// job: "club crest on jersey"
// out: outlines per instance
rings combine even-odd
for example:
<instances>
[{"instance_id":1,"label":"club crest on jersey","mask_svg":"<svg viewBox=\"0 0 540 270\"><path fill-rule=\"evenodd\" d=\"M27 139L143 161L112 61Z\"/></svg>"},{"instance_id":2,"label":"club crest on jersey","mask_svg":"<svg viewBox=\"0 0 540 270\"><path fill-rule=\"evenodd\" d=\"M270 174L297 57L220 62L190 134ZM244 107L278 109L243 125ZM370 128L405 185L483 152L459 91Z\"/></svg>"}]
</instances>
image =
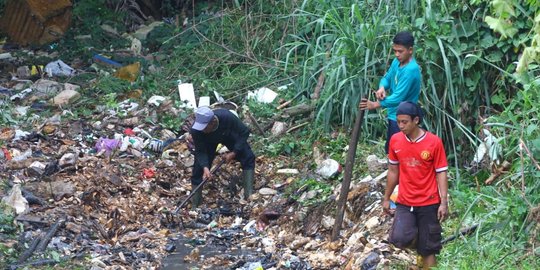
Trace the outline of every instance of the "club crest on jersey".
<instances>
[{"instance_id":1,"label":"club crest on jersey","mask_svg":"<svg viewBox=\"0 0 540 270\"><path fill-rule=\"evenodd\" d=\"M422 151L420 155L421 157L424 161L428 160L431 156L431 153L427 150L423 150L425 151Z\"/></svg>"}]
</instances>

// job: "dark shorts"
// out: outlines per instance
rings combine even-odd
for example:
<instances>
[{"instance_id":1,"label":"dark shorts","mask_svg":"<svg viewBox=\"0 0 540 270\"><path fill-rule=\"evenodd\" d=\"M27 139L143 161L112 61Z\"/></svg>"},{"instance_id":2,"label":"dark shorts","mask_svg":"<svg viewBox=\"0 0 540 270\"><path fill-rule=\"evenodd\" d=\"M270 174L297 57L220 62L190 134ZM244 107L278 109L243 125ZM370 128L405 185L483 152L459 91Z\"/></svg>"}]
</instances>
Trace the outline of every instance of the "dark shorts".
<instances>
[{"instance_id":1,"label":"dark shorts","mask_svg":"<svg viewBox=\"0 0 540 270\"><path fill-rule=\"evenodd\" d=\"M411 207L399 204L397 204L394 220L390 233L389 242L400 248L416 248L417 252L422 256L426 256L439 253L442 247L441 241L442 239L442 229L437 217L437 213L439 204L419 207L413 207L411 212Z\"/></svg>"}]
</instances>

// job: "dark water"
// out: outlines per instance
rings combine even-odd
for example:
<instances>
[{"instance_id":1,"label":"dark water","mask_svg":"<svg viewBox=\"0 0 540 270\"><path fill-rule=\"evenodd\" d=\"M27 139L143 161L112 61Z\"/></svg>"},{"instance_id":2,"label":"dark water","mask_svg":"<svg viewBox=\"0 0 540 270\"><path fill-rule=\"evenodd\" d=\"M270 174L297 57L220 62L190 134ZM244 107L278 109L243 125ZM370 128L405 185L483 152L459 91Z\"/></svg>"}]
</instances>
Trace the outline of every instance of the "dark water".
<instances>
[{"instance_id":1,"label":"dark water","mask_svg":"<svg viewBox=\"0 0 540 270\"><path fill-rule=\"evenodd\" d=\"M237 242L237 236L230 232L224 234L218 233L208 233L205 239L190 239L185 237L181 237L173 243L177 248L163 260L161 269L165 270L192 269L200 269L204 266L205 269L233 269L240 268L248 262L258 261L265 256L260 252L248 249L242 249L234 243ZM190 254L195 248L199 248L200 259L196 262L185 261L184 258Z\"/></svg>"}]
</instances>

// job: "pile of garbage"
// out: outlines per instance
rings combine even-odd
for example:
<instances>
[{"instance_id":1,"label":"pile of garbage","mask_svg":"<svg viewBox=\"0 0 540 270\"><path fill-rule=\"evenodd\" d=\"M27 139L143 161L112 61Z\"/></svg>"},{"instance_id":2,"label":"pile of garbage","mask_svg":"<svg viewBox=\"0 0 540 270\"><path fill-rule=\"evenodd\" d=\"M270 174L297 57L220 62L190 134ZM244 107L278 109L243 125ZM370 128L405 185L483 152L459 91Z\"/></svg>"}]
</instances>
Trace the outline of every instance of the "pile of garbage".
<instances>
[{"instance_id":1,"label":"pile of garbage","mask_svg":"<svg viewBox=\"0 0 540 270\"><path fill-rule=\"evenodd\" d=\"M293 188L295 182L309 177L324 183L338 176L342 169L340 164L314 149L314 157L259 156L256 161L256 193L246 202L241 197L239 164L228 164L219 171L215 180L208 182L203 191L204 204L200 209L178 208L178 204L191 193L190 175L194 160L188 134L189 119L175 130L166 129L155 123L158 114L187 115L197 105L191 84L178 83L178 97L153 96L144 101L137 90L133 91L137 99L127 97L112 108L101 104L90 104L92 113L83 119L69 108L85 101L85 86L64 80L80 72L78 64L55 60L43 67L21 66L0 78L0 106L5 109L1 115L10 123L15 115L26 120L26 125L0 126L0 177L4 187L0 192L1 201L16 217L17 239L0 232L3 245L18 251L18 259L5 264L10 268L56 264L62 261L91 265L91 269L157 269L175 269L193 267L208 269L374 269L379 265L415 265L415 255L408 251L394 249L386 240L391 218L383 214L380 204L383 190L385 162L372 156L368 157L369 175L362 179L355 177L350 189L341 237L338 241L330 241L329 236L334 224L334 215L341 186L336 186L328 196L305 185ZM285 132L291 132L309 123L309 118L291 127L277 118L257 119L248 111L239 114L254 132L263 135L270 128L275 139ZM141 73L140 63L123 65L96 54L92 61L116 68L112 76L133 82ZM278 94L267 88L261 88L250 93L250 98L263 103L272 102ZM295 106L282 111L289 115L309 114L311 107ZM1 61L15 65L19 61L9 53L2 53ZM199 100L199 105L209 105L209 97ZM217 103L231 105L224 101L216 94ZM175 100L181 100L185 107L176 106ZM51 116L43 117L49 110L54 112ZM316 164L315 170L305 164ZM140 46L133 47L140 54ZM280 105L284 109L290 102ZM319 203L306 203L316 199Z\"/></svg>"}]
</instances>

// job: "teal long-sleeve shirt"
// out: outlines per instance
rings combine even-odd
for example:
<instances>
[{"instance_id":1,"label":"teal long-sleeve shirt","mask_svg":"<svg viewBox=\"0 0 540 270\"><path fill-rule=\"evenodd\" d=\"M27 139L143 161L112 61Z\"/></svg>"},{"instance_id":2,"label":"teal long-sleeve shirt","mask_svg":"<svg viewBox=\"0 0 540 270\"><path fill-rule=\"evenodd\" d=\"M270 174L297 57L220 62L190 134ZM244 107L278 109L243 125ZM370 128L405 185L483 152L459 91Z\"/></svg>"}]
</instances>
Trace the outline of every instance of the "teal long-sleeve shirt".
<instances>
[{"instance_id":1,"label":"teal long-sleeve shirt","mask_svg":"<svg viewBox=\"0 0 540 270\"><path fill-rule=\"evenodd\" d=\"M391 93L384 100L380 101L380 105L384 108L387 108L387 119L397 121L396 112L399 104L404 101L410 101L416 103L418 102L420 91L421 77L420 68L415 59L413 57L405 66L400 67L399 59L395 58L387 72L380 82L379 87L383 87Z\"/></svg>"}]
</instances>

